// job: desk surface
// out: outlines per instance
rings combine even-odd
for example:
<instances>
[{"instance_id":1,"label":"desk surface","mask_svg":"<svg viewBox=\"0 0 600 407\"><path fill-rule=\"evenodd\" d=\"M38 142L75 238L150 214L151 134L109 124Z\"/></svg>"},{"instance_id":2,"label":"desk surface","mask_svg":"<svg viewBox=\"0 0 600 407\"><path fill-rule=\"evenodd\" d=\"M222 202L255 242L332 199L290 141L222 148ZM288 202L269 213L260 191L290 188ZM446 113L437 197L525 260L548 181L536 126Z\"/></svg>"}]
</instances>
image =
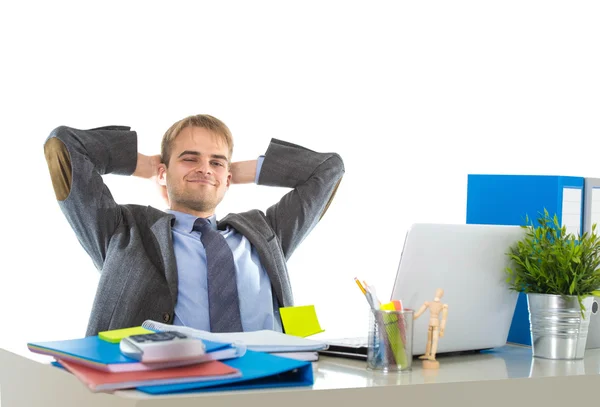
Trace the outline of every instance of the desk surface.
<instances>
[{"instance_id":1,"label":"desk surface","mask_svg":"<svg viewBox=\"0 0 600 407\"><path fill-rule=\"evenodd\" d=\"M368 403L389 401L389 396L424 405L434 405L458 399L460 404L482 402L489 406L530 399L550 406L578 401L592 402L600 382L600 349L587 350L585 359L576 361L556 361L532 358L531 348L509 345L501 348L474 354L440 356L440 370L423 370L418 359L414 359L412 371L386 374L368 370L364 361L321 356L320 361L312 363L316 382L312 387L223 392L193 393L165 396L153 396L137 391L119 391L112 395L91 393L73 375L44 363L0 349L0 383L1 407L26 405L67 406L72 405L109 406L192 406L209 397L211 406L245 404L267 406L304 406L332 401L339 404L363 406Z\"/></svg>"}]
</instances>

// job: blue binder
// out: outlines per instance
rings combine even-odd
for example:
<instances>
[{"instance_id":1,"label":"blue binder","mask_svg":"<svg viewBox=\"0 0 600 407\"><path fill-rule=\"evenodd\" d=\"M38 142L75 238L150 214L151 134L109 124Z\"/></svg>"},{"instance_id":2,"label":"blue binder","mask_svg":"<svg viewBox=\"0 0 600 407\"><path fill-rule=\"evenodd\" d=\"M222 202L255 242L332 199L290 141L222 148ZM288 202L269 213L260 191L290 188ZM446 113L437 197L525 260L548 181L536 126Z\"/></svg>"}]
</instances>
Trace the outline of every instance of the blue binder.
<instances>
[{"instance_id":1,"label":"blue binder","mask_svg":"<svg viewBox=\"0 0 600 407\"><path fill-rule=\"evenodd\" d=\"M524 225L526 214L531 222L537 225L537 218L546 208L551 216L557 215L560 224L568 226L566 231L581 234L583 230L584 178L571 176L535 175L474 174L468 174L467 190L466 224ZM526 295L520 292L508 336L507 341L531 346L531 339L529 315Z\"/></svg>"},{"instance_id":2,"label":"blue binder","mask_svg":"<svg viewBox=\"0 0 600 407\"><path fill-rule=\"evenodd\" d=\"M268 388L310 386L314 384L313 370L311 362L277 356L266 353L247 350L245 355L235 359L225 360L221 362L241 371L242 377L229 379L162 385L146 386L138 387L137 390L150 394L164 394L188 392L199 392Z\"/></svg>"}]
</instances>

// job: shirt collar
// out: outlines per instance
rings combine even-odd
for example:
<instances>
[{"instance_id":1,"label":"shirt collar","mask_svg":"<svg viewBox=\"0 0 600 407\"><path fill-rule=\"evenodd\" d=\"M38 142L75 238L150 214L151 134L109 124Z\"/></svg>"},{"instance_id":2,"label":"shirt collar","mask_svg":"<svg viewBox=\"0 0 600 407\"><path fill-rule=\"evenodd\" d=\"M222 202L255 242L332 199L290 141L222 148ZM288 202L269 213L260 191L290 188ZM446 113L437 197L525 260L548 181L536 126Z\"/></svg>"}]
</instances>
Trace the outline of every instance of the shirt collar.
<instances>
[{"instance_id":1,"label":"shirt collar","mask_svg":"<svg viewBox=\"0 0 600 407\"><path fill-rule=\"evenodd\" d=\"M167 213L174 214L175 218L173 225L173 228L181 232L190 233L193 231L193 227L195 222L199 217L186 213L169 209L167 209ZM216 216L214 213L213 215L207 218L211 224L211 228L215 230L217 229Z\"/></svg>"}]
</instances>

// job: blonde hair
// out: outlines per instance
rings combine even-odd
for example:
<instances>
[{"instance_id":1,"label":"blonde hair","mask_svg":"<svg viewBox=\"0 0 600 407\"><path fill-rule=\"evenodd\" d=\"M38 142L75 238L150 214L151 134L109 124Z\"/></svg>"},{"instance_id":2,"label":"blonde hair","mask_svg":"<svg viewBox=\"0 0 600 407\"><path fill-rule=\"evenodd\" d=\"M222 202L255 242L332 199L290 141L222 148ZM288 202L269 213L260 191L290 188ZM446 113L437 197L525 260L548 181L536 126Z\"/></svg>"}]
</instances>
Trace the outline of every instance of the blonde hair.
<instances>
[{"instance_id":1,"label":"blonde hair","mask_svg":"<svg viewBox=\"0 0 600 407\"><path fill-rule=\"evenodd\" d=\"M199 114L186 117L174 123L166 132L163 137L161 144L161 162L165 164L168 167L172 146L175 139L184 128L191 127L198 127L206 129L212 132L224 142L225 142L228 147L228 162L231 161L233 150L233 140L231 132L227 126L220 120L212 116L204 114Z\"/></svg>"}]
</instances>

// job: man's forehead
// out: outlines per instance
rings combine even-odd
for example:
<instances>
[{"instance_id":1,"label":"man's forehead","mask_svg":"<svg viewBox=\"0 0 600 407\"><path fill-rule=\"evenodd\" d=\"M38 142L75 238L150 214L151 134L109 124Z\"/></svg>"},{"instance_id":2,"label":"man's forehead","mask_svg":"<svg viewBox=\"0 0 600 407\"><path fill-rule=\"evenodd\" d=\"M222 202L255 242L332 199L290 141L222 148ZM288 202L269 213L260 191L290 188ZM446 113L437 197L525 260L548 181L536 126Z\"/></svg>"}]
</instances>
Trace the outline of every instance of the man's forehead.
<instances>
[{"instance_id":1,"label":"man's forehead","mask_svg":"<svg viewBox=\"0 0 600 407\"><path fill-rule=\"evenodd\" d=\"M191 150L203 153L221 153L227 155L228 151L228 147L223 137L207 129L196 127L187 127L180 132L174 141L175 150Z\"/></svg>"}]
</instances>

